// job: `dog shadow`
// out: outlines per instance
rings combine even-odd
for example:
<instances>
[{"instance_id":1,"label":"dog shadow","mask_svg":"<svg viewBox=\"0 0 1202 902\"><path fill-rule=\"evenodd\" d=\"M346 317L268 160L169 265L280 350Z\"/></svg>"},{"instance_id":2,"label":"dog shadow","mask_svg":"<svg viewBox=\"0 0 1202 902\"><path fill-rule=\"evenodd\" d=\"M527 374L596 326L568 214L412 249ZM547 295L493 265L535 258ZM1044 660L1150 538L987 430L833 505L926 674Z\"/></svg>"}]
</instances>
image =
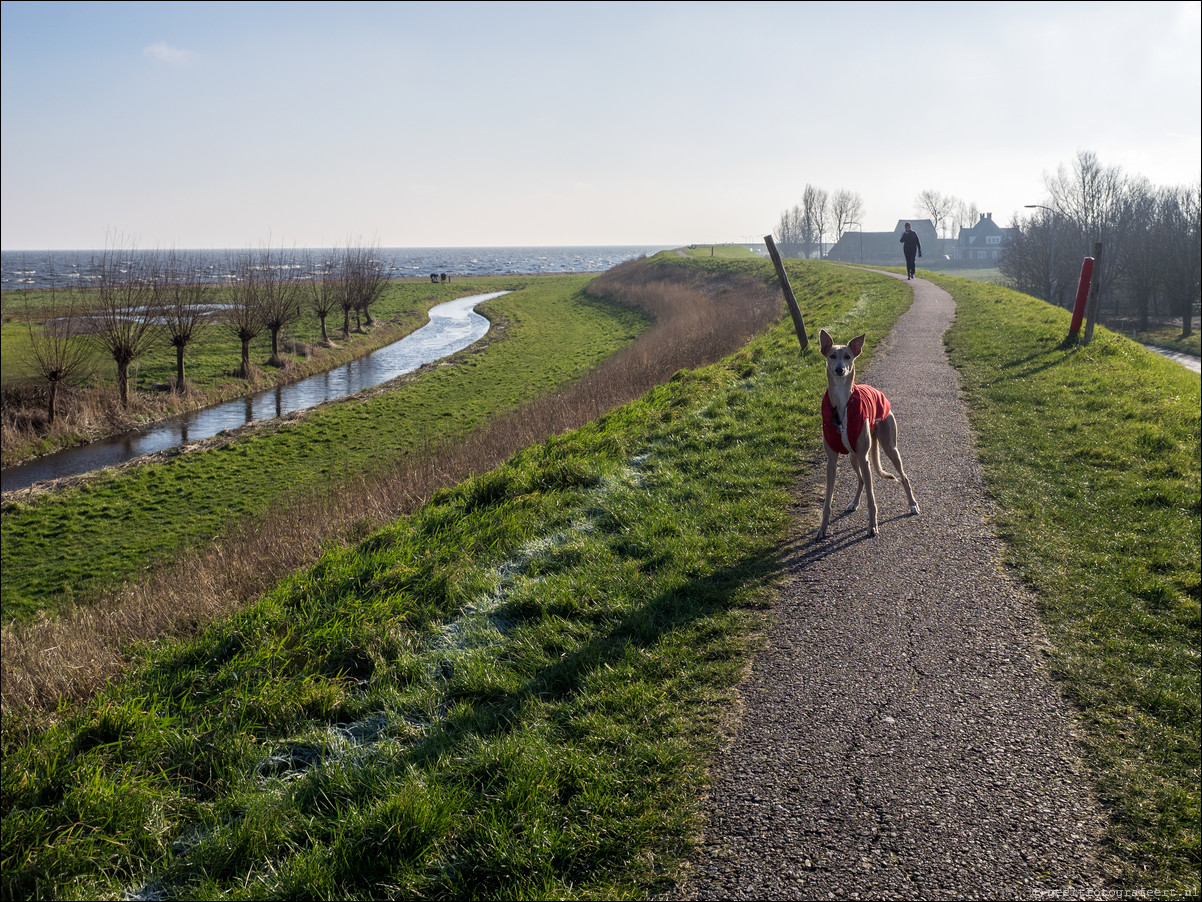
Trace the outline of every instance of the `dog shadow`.
<instances>
[{"instance_id":1,"label":"dog shadow","mask_svg":"<svg viewBox=\"0 0 1202 902\"><path fill-rule=\"evenodd\" d=\"M786 568L791 571L802 570L814 563L836 555L862 543L876 541L881 537L869 535L866 512L862 509L855 511L844 511L837 515L832 514L829 527L832 531L842 520L857 516L864 518L863 529L848 528L830 532L825 538L817 538L815 527L794 540L792 549L786 559ZM907 511L883 517L878 512L878 530L917 516Z\"/></svg>"}]
</instances>

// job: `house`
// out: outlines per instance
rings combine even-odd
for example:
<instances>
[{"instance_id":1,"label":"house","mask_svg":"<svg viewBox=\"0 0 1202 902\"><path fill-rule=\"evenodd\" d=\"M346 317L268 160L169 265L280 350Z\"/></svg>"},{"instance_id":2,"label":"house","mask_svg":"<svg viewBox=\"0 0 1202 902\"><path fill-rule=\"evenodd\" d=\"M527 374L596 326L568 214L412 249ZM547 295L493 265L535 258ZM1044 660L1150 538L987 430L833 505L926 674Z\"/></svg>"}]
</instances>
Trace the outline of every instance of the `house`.
<instances>
[{"instance_id":1,"label":"house","mask_svg":"<svg viewBox=\"0 0 1202 902\"><path fill-rule=\"evenodd\" d=\"M852 231L846 232L827 254L827 259L839 262L902 266L904 262L900 239L907 221L918 235L924 256L931 257L944 253L943 246L945 242L938 238L934 225L929 219L898 220L894 230L887 232L866 232Z\"/></svg>"},{"instance_id":2,"label":"house","mask_svg":"<svg viewBox=\"0 0 1202 902\"><path fill-rule=\"evenodd\" d=\"M996 265L1004 248L1017 235L1017 228L1004 228L997 225L992 218L992 213L984 213L974 226L961 228L956 243L949 253L952 262Z\"/></svg>"}]
</instances>

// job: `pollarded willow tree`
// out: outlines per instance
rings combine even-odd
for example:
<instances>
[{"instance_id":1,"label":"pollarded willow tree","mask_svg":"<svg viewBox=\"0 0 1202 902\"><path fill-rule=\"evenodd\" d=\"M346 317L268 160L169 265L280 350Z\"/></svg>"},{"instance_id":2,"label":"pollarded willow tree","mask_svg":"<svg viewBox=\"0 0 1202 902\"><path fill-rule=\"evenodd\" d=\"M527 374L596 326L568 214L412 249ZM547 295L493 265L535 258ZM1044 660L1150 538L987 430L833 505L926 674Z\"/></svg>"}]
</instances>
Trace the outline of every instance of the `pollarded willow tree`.
<instances>
[{"instance_id":1,"label":"pollarded willow tree","mask_svg":"<svg viewBox=\"0 0 1202 902\"><path fill-rule=\"evenodd\" d=\"M53 424L58 414L57 401L60 388L67 384L82 380L91 372L92 352L81 333L84 309L77 289L61 289L52 275L48 295L43 297L34 310L28 295L25 298L25 317L29 334L31 367L39 379L46 384L48 392L47 407L48 424ZM40 325L34 321L41 319Z\"/></svg>"},{"instance_id":2,"label":"pollarded willow tree","mask_svg":"<svg viewBox=\"0 0 1202 902\"><path fill-rule=\"evenodd\" d=\"M168 341L176 353L176 374L175 391L182 394L186 391L185 368L185 354L188 347L200 339L211 323L214 307L216 288L201 272L198 263L189 257L173 252L167 256L154 281L157 303Z\"/></svg>"},{"instance_id":3,"label":"pollarded willow tree","mask_svg":"<svg viewBox=\"0 0 1202 902\"><path fill-rule=\"evenodd\" d=\"M302 308L302 294L303 286L300 279L301 264L283 251L267 247L252 256L258 293L258 304L264 327L269 331L271 339L271 356L268 361L271 366L282 366L284 361L279 352L279 338L282 331L300 319Z\"/></svg>"},{"instance_id":4,"label":"pollarded willow tree","mask_svg":"<svg viewBox=\"0 0 1202 902\"><path fill-rule=\"evenodd\" d=\"M240 341L241 351L240 365L235 374L247 380L254 379L254 371L250 361L250 343L261 334L266 327L262 311L260 287L258 283L258 272L249 253L248 254L230 261L229 269L231 280L228 290L227 304L223 312L222 321L223 328Z\"/></svg>"},{"instance_id":5,"label":"pollarded willow tree","mask_svg":"<svg viewBox=\"0 0 1202 902\"><path fill-rule=\"evenodd\" d=\"M305 285L309 306L320 322L322 346L332 347L327 331L327 318L339 306L339 276L338 263L332 258L318 263L310 261L308 266L309 278Z\"/></svg>"},{"instance_id":6,"label":"pollarded willow tree","mask_svg":"<svg viewBox=\"0 0 1202 902\"><path fill-rule=\"evenodd\" d=\"M348 256L347 264L353 273L355 308L357 317L361 314L367 326L375 325L371 313L371 307L379 298L387 284L387 277L378 256L378 245L356 247L353 255Z\"/></svg>"},{"instance_id":7,"label":"pollarded willow tree","mask_svg":"<svg viewBox=\"0 0 1202 902\"><path fill-rule=\"evenodd\" d=\"M356 331L362 331L365 319L368 326L373 325L370 308L379 298L387 284L387 276L378 258L378 246L348 243L338 257L338 302L344 312L343 337L348 337L350 333L350 318L352 311L356 318Z\"/></svg>"},{"instance_id":8,"label":"pollarded willow tree","mask_svg":"<svg viewBox=\"0 0 1202 902\"><path fill-rule=\"evenodd\" d=\"M94 260L92 267L97 286L93 296L94 301L89 317L95 341L115 363L118 392L122 406L129 405L129 373L131 365L150 350L159 338L155 327L158 316L152 275L153 259L138 254L135 248L106 249L98 261Z\"/></svg>"}]
</instances>

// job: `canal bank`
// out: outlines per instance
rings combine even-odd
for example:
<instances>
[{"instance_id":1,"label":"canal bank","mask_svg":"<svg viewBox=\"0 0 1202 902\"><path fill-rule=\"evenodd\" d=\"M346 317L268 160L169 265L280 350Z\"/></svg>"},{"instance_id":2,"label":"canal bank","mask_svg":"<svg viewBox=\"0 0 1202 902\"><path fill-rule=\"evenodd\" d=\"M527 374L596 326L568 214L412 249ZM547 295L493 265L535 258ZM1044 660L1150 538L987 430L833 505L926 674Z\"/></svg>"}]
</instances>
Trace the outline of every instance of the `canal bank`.
<instances>
[{"instance_id":1,"label":"canal bank","mask_svg":"<svg viewBox=\"0 0 1202 902\"><path fill-rule=\"evenodd\" d=\"M147 455L161 454L218 436L259 421L277 419L378 386L474 344L489 332L489 320L474 310L477 306L509 292L498 291L466 296L431 308L427 325L393 343L333 369L233 401L170 418L146 428L56 452L0 471L3 494L30 488L37 483L65 479L124 464Z\"/></svg>"}]
</instances>

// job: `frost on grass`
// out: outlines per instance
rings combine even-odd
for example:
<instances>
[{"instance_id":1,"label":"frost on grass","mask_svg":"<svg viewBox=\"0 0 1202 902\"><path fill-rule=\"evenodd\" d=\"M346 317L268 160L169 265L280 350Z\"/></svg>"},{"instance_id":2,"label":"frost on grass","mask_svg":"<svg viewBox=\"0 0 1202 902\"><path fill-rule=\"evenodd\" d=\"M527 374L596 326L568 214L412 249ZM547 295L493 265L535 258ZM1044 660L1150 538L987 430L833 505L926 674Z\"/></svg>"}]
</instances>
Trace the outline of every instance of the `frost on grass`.
<instances>
[{"instance_id":1,"label":"frost on grass","mask_svg":"<svg viewBox=\"0 0 1202 902\"><path fill-rule=\"evenodd\" d=\"M458 615L431 632L423 644L421 672L426 676L409 690L414 697L424 697L423 714L386 710L352 723L333 724L280 743L255 765L255 775L262 783L294 781L320 766L366 766L384 741L396 741L398 736L427 735L437 724L449 706L445 686L457 669L497 656L515 622L503 614L506 601L537 586L548 563L580 543L608 513L608 502L618 493L645 488L645 471L654 458L651 451L634 456L623 469L602 479L588 497L583 514L566 529L533 539L487 573L485 583L492 588L465 606ZM431 694L442 700L435 704L428 704Z\"/></svg>"}]
</instances>

